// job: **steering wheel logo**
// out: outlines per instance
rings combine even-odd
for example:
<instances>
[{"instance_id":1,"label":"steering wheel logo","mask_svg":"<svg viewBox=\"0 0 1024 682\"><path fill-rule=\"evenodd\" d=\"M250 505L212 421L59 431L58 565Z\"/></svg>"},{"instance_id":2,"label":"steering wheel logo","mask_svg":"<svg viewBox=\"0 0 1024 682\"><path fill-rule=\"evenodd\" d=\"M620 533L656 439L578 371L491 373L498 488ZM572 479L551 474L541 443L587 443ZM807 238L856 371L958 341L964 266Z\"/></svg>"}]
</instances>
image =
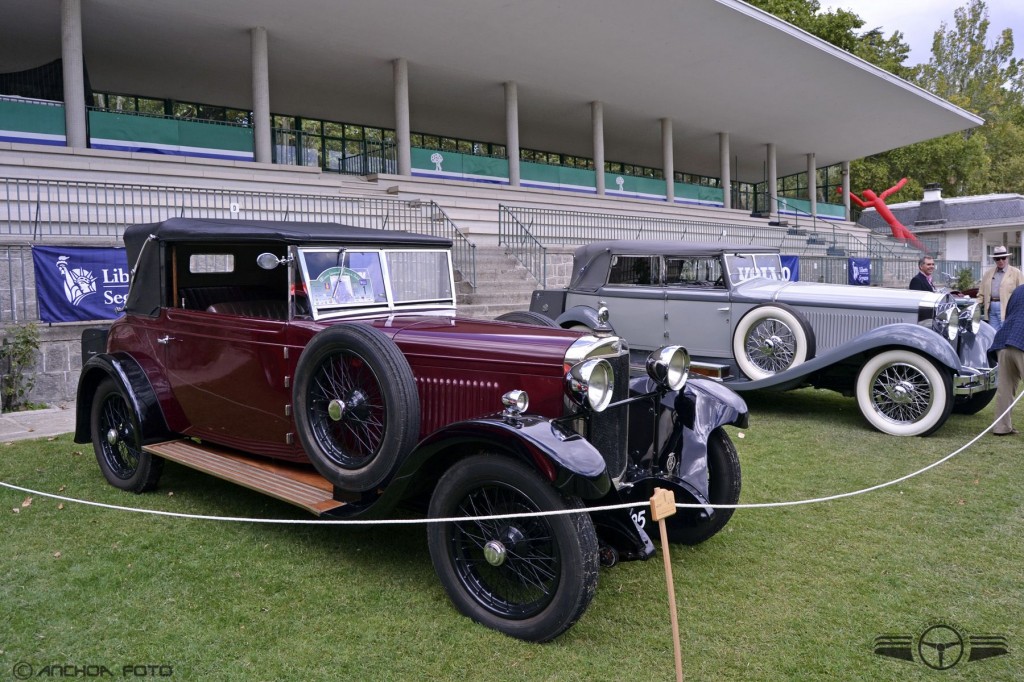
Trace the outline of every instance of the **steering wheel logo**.
<instances>
[{"instance_id":1,"label":"steering wheel logo","mask_svg":"<svg viewBox=\"0 0 1024 682\"><path fill-rule=\"evenodd\" d=\"M944 624L938 624L930 627L921 634L918 640L918 653L922 662L927 666L936 670L945 670L954 667L962 658L964 651L964 643L963 638L958 631Z\"/></svg>"}]
</instances>

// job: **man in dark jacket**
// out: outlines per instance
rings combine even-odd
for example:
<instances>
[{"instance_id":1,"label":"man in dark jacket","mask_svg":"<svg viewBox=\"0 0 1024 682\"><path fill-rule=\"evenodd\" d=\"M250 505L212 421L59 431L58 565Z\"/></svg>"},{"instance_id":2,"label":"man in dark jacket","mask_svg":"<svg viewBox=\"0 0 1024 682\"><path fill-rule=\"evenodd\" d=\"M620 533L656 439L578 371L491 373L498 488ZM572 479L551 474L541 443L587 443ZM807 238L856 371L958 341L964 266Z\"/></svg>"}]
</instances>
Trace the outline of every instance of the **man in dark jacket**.
<instances>
[{"instance_id":1,"label":"man in dark jacket","mask_svg":"<svg viewBox=\"0 0 1024 682\"><path fill-rule=\"evenodd\" d=\"M909 289L933 292L935 291L932 281L932 275L935 269L935 264L934 259L930 256L924 255L919 260L919 273L912 278L909 284Z\"/></svg>"},{"instance_id":2,"label":"man in dark jacket","mask_svg":"<svg viewBox=\"0 0 1024 682\"><path fill-rule=\"evenodd\" d=\"M1024 376L1024 284L1014 290L1006 307L1003 317L1003 325L996 333L990 350L998 350L999 375L995 411L998 416L1006 411L1012 403L1019 384ZM993 426L993 434L999 436L1011 435L1019 432L1012 427L1011 413L1007 413Z\"/></svg>"}]
</instances>

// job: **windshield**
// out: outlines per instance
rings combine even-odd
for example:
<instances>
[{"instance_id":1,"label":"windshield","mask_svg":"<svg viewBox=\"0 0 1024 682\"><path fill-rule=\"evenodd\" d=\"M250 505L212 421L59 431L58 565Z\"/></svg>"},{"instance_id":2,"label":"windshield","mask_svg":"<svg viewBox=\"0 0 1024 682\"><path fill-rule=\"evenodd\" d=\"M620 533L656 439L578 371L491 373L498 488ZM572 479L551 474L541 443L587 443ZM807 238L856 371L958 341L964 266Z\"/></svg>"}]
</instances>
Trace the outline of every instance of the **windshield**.
<instances>
[{"instance_id":1,"label":"windshield","mask_svg":"<svg viewBox=\"0 0 1024 682\"><path fill-rule=\"evenodd\" d=\"M325 312L355 308L388 308L415 303L453 305L451 266L448 251L419 251L322 248L305 248L299 250L304 289L316 316Z\"/></svg>"},{"instance_id":2,"label":"windshield","mask_svg":"<svg viewBox=\"0 0 1024 682\"><path fill-rule=\"evenodd\" d=\"M726 254L725 260L731 283L736 284L755 278L764 278L776 280L783 280L787 279L783 271L780 255L772 253L770 254Z\"/></svg>"}]
</instances>

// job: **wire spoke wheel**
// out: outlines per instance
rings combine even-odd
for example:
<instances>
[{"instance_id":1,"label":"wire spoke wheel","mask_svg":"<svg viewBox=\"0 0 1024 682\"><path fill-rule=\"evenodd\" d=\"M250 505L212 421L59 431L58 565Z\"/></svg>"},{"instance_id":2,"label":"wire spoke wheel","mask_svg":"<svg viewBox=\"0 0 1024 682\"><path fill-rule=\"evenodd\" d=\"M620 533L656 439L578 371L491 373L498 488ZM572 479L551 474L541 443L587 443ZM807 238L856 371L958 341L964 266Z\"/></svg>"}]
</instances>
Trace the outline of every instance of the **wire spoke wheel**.
<instances>
[{"instance_id":1,"label":"wire spoke wheel","mask_svg":"<svg viewBox=\"0 0 1024 682\"><path fill-rule=\"evenodd\" d=\"M917 421L928 411L934 399L933 391L927 377L916 367L901 362L886 367L877 374L872 384L872 401L878 412L895 422L901 423Z\"/></svg>"},{"instance_id":2,"label":"wire spoke wheel","mask_svg":"<svg viewBox=\"0 0 1024 682\"><path fill-rule=\"evenodd\" d=\"M789 368L793 363L796 356L797 342L792 330L786 325L777 319L766 319L753 327L747 336L745 345L747 357L756 366L769 374L774 374Z\"/></svg>"},{"instance_id":3,"label":"wire spoke wheel","mask_svg":"<svg viewBox=\"0 0 1024 682\"><path fill-rule=\"evenodd\" d=\"M430 500L430 518L461 519L428 525L428 544L436 573L454 605L461 613L487 626L514 637L529 641L548 641L565 631L582 616L596 591L599 562L598 541L591 518L578 498L563 496L534 470L518 460L487 452L458 461L442 476ZM506 518L513 515L579 509L579 513L559 515Z\"/></svg>"},{"instance_id":4,"label":"wire spoke wheel","mask_svg":"<svg viewBox=\"0 0 1024 682\"><path fill-rule=\"evenodd\" d=\"M535 615L549 604L558 588L561 563L559 549L552 537L552 531L543 517L503 521L469 521L455 524L451 534L453 560L458 577L465 587L476 595L482 605L500 616L508 618L523 618ZM475 490L459 504L457 516L469 517L526 513L540 510L518 491L502 486L492 486Z\"/></svg>"},{"instance_id":5,"label":"wire spoke wheel","mask_svg":"<svg viewBox=\"0 0 1024 682\"><path fill-rule=\"evenodd\" d=\"M114 393L107 396L100 408L100 417L98 425L100 433L100 447L104 458L109 467L119 478L126 479L130 478L138 468L141 453L130 410L120 394Z\"/></svg>"},{"instance_id":6,"label":"wire spoke wheel","mask_svg":"<svg viewBox=\"0 0 1024 682\"><path fill-rule=\"evenodd\" d=\"M143 492L156 486L162 471L163 459L142 450L142 430L137 414L121 389L112 379L106 379L99 384L93 398L90 414L90 427L94 451L102 473L109 483L118 488L134 492Z\"/></svg>"},{"instance_id":7,"label":"wire spoke wheel","mask_svg":"<svg viewBox=\"0 0 1024 682\"><path fill-rule=\"evenodd\" d=\"M311 415L310 422L317 439L324 447L325 453L332 461L344 468L357 468L365 465L380 451L387 425L387 419L380 381L363 358L353 352L341 351L328 356L314 372L310 394Z\"/></svg>"},{"instance_id":8,"label":"wire spoke wheel","mask_svg":"<svg viewBox=\"0 0 1024 682\"><path fill-rule=\"evenodd\" d=\"M740 371L751 380L761 380L786 371L805 362L813 357L815 352L815 337L810 325L800 312L784 304L778 303L757 306L748 311L738 322L733 333L733 354Z\"/></svg>"},{"instance_id":9,"label":"wire spoke wheel","mask_svg":"<svg viewBox=\"0 0 1024 682\"><path fill-rule=\"evenodd\" d=\"M915 350L898 349L883 352L870 358L859 371L856 381L855 393L861 413L873 427L884 433L903 436L921 436L931 434L945 422L953 408L952 371L937 365Z\"/></svg>"}]
</instances>

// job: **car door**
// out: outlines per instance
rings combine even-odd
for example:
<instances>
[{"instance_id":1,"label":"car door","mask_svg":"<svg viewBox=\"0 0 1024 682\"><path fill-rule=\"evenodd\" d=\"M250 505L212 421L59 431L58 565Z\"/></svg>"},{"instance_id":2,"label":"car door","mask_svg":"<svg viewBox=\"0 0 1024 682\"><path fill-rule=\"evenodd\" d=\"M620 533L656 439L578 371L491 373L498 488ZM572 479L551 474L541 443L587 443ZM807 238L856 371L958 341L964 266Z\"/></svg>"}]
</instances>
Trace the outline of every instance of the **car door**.
<instances>
[{"instance_id":1,"label":"car door","mask_svg":"<svg viewBox=\"0 0 1024 682\"><path fill-rule=\"evenodd\" d=\"M693 358L731 358L732 307L720 256L715 255L669 255L664 258L665 282L665 320L666 342L684 346Z\"/></svg>"},{"instance_id":2,"label":"car door","mask_svg":"<svg viewBox=\"0 0 1024 682\"><path fill-rule=\"evenodd\" d=\"M163 362L171 388L190 425L188 435L200 436L215 442L261 454L280 454L288 443L288 434L294 430L288 408L291 402L288 374L289 361L285 349L286 321L173 308L164 310L166 333L155 340L163 347Z\"/></svg>"},{"instance_id":3,"label":"car door","mask_svg":"<svg viewBox=\"0 0 1024 682\"><path fill-rule=\"evenodd\" d=\"M592 299L586 304L596 307L602 301L609 310L610 323L619 335L627 339L632 350L651 350L667 344L664 322L665 308L665 290L661 283L661 258L656 255L619 255L612 257L607 283L594 295L588 295Z\"/></svg>"}]
</instances>

